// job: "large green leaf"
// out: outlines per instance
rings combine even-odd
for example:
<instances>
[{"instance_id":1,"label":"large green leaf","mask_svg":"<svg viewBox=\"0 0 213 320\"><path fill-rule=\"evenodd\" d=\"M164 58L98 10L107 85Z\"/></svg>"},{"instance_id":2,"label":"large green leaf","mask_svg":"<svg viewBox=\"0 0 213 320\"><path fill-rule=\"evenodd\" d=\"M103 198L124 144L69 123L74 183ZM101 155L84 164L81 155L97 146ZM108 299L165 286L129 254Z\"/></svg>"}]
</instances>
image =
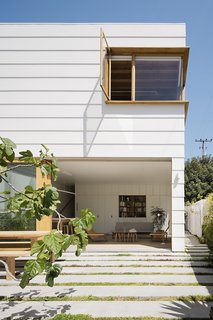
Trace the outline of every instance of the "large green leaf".
<instances>
[{"instance_id":1,"label":"large green leaf","mask_svg":"<svg viewBox=\"0 0 213 320\"><path fill-rule=\"evenodd\" d=\"M5 145L14 149L16 148L16 145L11 139L7 138L0 137L0 138Z\"/></svg>"},{"instance_id":2,"label":"large green leaf","mask_svg":"<svg viewBox=\"0 0 213 320\"><path fill-rule=\"evenodd\" d=\"M44 240L40 240L36 241L33 245L31 249L31 255L35 255L33 254L37 253L41 252L45 245L43 241Z\"/></svg>"},{"instance_id":3,"label":"large green leaf","mask_svg":"<svg viewBox=\"0 0 213 320\"><path fill-rule=\"evenodd\" d=\"M55 254L59 253L61 250L62 245L64 241L63 235L62 234L55 231L52 231L50 234L45 236L43 242L44 240L44 243L48 248L50 250Z\"/></svg>"}]
</instances>

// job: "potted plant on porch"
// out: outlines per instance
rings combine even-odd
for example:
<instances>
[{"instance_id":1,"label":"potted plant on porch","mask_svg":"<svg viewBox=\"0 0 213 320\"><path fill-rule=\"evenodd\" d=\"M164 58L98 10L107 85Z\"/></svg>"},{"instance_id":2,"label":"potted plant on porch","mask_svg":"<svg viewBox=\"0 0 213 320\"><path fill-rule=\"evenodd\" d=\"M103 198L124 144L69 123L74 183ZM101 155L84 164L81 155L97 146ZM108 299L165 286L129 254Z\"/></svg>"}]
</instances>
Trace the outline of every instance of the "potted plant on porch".
<instances>
[{"instance_id":1,"label":"potted plant on porch","mask_svg":"<svg viewBox=\"0 0 213 320\"><path fill-rule=\"evenodd\" d=\"M166 241L166 234L164 230L163 229L164 224L166 220L167 215L165 210L164 209L157 206L156 207L152 207L151 212L151 214L153 217L154 232L152 233L151 234L151 239L154 240L161 240L163 243L165 239Z\"/></svg>"}]
</instances>

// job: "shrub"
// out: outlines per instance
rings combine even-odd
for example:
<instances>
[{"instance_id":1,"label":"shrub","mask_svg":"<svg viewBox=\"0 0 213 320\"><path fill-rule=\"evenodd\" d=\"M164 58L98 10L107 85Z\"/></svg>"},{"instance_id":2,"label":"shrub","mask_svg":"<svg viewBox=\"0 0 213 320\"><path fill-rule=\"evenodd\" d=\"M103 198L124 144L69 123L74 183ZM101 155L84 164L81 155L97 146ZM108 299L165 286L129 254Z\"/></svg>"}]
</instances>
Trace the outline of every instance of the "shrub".
<instances>
[{"instance_id":1,"label":"shrub","mask_svg":"<svg viewBox=\"0 0 213 320\"><path fill-rule=\"evenodd\" d=\"M207 199L208 212L206 216L204 217L203 222L202 229L204 238L205 238L207 244L211 247L213 247L213 193L209 195Z\"/></svg>"}]
</instances>

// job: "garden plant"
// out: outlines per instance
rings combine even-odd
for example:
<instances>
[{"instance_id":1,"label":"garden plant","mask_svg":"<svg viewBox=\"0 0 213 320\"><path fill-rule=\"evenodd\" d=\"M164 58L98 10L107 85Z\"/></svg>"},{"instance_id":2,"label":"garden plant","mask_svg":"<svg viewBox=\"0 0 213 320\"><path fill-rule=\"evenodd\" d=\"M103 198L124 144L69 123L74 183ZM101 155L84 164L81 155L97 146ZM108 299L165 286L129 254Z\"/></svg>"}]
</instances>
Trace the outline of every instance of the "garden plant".
<instances>
[{"instance_id":1,"label":"garden plant","mask_svg":"<svg viewBox=\"0 0 213 320\"><path fill-rule=\"evenodd\" d=\"M56 158L50 153L48 148L43 145L38 157L35 157L31 151L29 150L19 152L19 157L16 159L15 152L16 146L14 142L7 138L0 137L0 183L6 183L7 189L0 193L0 203L4 203L7 210L2 214L14 214L17 216L23 216L27 219L35 219L40 220L45 216L50 216L55 213L58 215L60 224L61 214L56 210L59 203L59 194L56 188L51 185L44 184L41 188L36 189L29 185L25 186L24 190L17 190L9 181L7 172L14 171L21 166L33 166L40 169L43 176L51 176L52 180L57 180L58 168ZM57 258L61 257L63 253L72 245L76 246L76 251L75 253L78 257L88 244L88 238L85 230L90 229L95 220L93 212L89 209L83 209L80 214L80 217L69 220L75 232L71 235L67 234L62 234L59 230L53 230L41 240L35 242L31 249L31 254L36 258L27 261L24 267L24 271L20 280L20 287L25 288L33 278L42 272L46 273L45 282L50 286L54 286L54 279L59 276L62 270L61 265L52 262L52 257ZM1 259L0 262L5 264Z\"/></svg>"}]
</instances>

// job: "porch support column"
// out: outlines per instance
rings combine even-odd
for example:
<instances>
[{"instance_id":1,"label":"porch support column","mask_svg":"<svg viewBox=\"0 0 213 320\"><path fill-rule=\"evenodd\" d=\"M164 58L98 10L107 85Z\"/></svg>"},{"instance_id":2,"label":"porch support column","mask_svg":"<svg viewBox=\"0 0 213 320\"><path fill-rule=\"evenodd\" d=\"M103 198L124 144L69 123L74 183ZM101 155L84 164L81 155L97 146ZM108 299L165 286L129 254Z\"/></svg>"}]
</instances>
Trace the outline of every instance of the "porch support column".
<instances>
[{"instance_id":1,"label":"porch support column","mask_svg":"<svg viewBox=\"0 0 213 320\"><path fill-rule=\"evenodd\" d=\"M36 230L39 231L51 231L52 229L52 216L45 216L39 221L40 220L36 220ZM47 177L43 177L41 172L40 168L36 168L36 188L40 188L44 186L44 184L49 185L51 185L51 178L46 176Z\"/></svg>"},{"instance_id":2,"label":"porch support column","mask_svg":"<svg viewBox=\"0 0 213 320\"><path fill-rule=\"evenodd\" d=\"M184 158L172 158L172 251L177 252L184 251L185 249L185 232L184 209Z\"/></svg>"}]
</instances>

